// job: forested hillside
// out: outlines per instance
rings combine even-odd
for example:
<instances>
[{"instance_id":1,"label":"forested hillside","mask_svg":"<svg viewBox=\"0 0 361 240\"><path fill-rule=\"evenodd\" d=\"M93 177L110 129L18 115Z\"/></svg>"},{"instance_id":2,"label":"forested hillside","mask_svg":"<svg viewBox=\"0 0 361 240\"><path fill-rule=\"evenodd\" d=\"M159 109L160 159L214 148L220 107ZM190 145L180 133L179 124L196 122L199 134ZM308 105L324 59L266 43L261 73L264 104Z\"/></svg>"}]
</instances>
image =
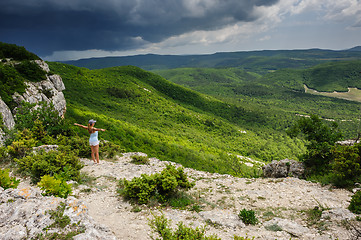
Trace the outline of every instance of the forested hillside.
<instances>
[{"instance_id":1,"label":"forested hillside","mask_svg":"<svg viewBox=\"0 0 361 240\"><path fill-rule=\"evenodd\" d=\"M49 63L51 70L61 75L66 86L64 93L68 103L67 118L85 123L90 118L98 119L96 123L109 131L101 134L102 138L113 141L123 147L125 151L142 151L165 160L169 160L181 163L186 166L209 171L228 172L232 171L228 163L232 164L233 155L242 155L265 161L286 158L295 158L305 150L302 140L289 138L285 133L284 129L279 132L268 126L276 124L267 115L257 111L252 111L247 104L243 106L226 103L209 96L203 95L170 82L159 76L136 67L119 67L97 70L91 70L58 63Z\"/></svg>"},{"instance_id":2,"label":"forested hillside","mask_svg":"<svg viewBox=\"0 0 361 240\"><path fill-rule=\"evenodd\" d=\"M249 72L235 68L218 69L196 68L188 68L153 71L173 82L214 97L237 106L244 106L252 111L268 117L267 126L281 131L285 129L301 115L317 114L323 118L335 120L340 126L346 137L353 138L357 136L357 130L359 126L360 108L361 103L334 98L305 94L304 85L308 86L319 91L347 91L347 87L354 87L359 88L361 85L361 61L341 61L339 62L325 63L306 69L283 69L271 72L262 76Z\"/></svg>"},{"instance_id":3,"label":"forested hillside","mask_svg":"<svg viewBox=\"0 0 361 240\"><path fill-rule=\"evenodd\" d=\"M65 63L81 67L85 67L91 69L99 69L109 67L128 65L137 66L146 70L155 70L192 67L193 68L225 68L234 67L261 74L265 74L271 71L287 68L297 68L304 69L324 62L361 59L361 51L351 50L339 51L315 49L309 49L307 50L272 50L254 51L232 52L223 52L206 55L157 55L153 54L130 56L82 59L73 61L66 61Z\"/></svg>"}]
</instances>

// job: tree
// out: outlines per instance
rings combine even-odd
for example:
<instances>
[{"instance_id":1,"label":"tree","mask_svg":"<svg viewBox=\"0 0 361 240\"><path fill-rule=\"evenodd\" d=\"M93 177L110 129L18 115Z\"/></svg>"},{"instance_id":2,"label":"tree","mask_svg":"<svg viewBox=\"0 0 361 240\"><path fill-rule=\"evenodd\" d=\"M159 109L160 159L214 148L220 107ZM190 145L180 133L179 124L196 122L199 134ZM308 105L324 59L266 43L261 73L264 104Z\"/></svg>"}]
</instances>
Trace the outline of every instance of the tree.
<instances>
[{"instance_id":1,"label":"tree","mask_svg":"<svg viewBox=\"0 0 361 240\"><path fill-rule=\"evenodd\" d=\"M315 115L312 115L308 118L304 117L299 120L295 125L288 130L288 134L293 137L297 136L301 132L305 138L308 142L307 146L307 152L301 157L307 167L312 171L316 170L319 171L325 170L330 167L328 165L332 159L332 149L336 142L342 138L342 135L337 128L338 126L336 122L330 122L330 124L326 124L322 119Z\"/></svg>"}]
</instances>

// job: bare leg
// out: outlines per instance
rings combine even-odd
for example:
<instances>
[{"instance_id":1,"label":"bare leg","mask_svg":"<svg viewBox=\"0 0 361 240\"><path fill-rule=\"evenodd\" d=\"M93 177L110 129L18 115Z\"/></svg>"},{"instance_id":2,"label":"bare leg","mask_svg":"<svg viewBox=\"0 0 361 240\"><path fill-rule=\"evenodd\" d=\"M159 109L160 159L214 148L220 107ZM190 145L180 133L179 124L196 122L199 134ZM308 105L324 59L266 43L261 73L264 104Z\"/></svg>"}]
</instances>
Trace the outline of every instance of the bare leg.
<instances>
[{"instance_id":1,"label":"bare leg","mask_svg":"<svg viewBox=\"0 0 361 240\"><path fill-rule=\"evenodd\" d=\"M96 163L96 157L95 159L96 155L96 146L91 146L91 156L94 163Z\"/></svg>"},{"instance_id":2,"label":"bare leg","mask_svg":"<svg viewBox=\"0 0 361 240\"><path fill-rule=\"evenodd\" d=\"M96 161L99 165L99 145L95 145L97 146L94 146L95 154Z\"/></svg>"}]
</instances>

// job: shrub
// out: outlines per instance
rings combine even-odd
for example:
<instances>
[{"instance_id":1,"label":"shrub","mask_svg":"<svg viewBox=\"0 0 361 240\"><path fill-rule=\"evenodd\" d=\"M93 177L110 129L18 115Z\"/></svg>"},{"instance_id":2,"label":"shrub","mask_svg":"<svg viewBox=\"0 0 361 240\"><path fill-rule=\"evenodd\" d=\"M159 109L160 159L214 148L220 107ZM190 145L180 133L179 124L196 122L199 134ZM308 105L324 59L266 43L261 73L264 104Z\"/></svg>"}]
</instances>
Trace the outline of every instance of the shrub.
<instances>
[{"instance_id":1,"label":"shrub","mask_svg":"<svg viewBox=\"0 0 361 240\"><path fill-rule=\"evenodd\" d=\"M4 189L13 188L17 188L17 187L20 182L20 180L18 180L14 177L10 177L9 174L9 169L0 169L0 187L2 187Z\"/></svg>"},{"instance_id":2,"label":"shrub","mask_svg":"<svg viewBox=\"0 0 361 240\"><path fill-rule=\"evenodd\" d=\"M333 150L333 154L334 160L332 164L332 169L335 177L334 184L340 187L343 187L348 185L352 185L359 176L361 176L361 156L360 158L361 150L361 143L353 146L336 146Z\"/></svg>"},{"instance_id":3,"label":"shrub","mask_svg":"<svg viewBox=\"0 0 361 240\"><path fill-rule=\"evenodd\" d=\"M122 149L119 145L112 143L114 142L105 141L101 141L100 145L101 153L105 158L112 159L118 154L125 151L125 149Z\"/></svg>"},{"instance_id":4,"label":"shrub","mask_svg":"<svg viewBox=\"0 0 361 240\"><path fill-rule=\"evenodd\" d=\"M307 216L307 220L309 224L309 225L313 225L319 223L320 219L321 219L322 213L326 209L322 207L316 206L316 207L306 210L305 212Z\"/></svg>"},{"instance_id":5,"label":"shrub","mask_svg":"<svg viewBox=\"0 0 361 240\"><path fill-rule=\"evenodd\" d=\"M361 214L361 191L358 191L352 196L350 204L348 208L350 211L356 214Z\"/></svg>"},{"instance_id":6,"label":"shrub","mask_svg":"<svg viewBox=\"0 0 361 240\"><path fill-rule=\"evenodd\" d=\"M134 155L130 158L132 158L131 162L135 164L141 165L142 164L149 164L149 162L150 162L148 157L146 156Z\"/></svg>"},{"instance_id":7,"label":"shrub","mask_svg":"<svg viewBox=\"0 0 361 240\"><path fill-rule=\"evenodd\" d=\"M2 146L0 146L0 162L5 160L7 158L8 152L6 147Z\"/></svg>"},{"instance_id":8,"label":"shrub","mask_svg":"<svg viewBox=\"0 0 361 240\"><path fill-rule=\"evenodd\" d=\"M150 220L148 224L151 227L152 231L158 234L160 238L155 238L158 240L179 240L183 239L186 240L190 239L195 240L221 240L216 235L208 236L205 235L205 228L198 228L198 227L194 229L186 226L185 226L182 221L177 224L177 228L175 231L170 228L170 221L163 215L159 216L154 216L154 219ZM152 235L150 239L155 239Z\"/></svg>"},{"instance_id":9,"label":"shrub","mask_svg":"<svg viewBox=\"0 0 361 240\"><path fill-rule=\"evenodd\" d=\"M38 182L42 176L47 175L51 175L60 174L64 171L66 173L68 180L72 179L78 181L80 174L80 170L83 166L76 155L72 152L56 151L48 151L50 152L41 151L41 152L27 156L21 159L15 159L19 166L20 171L30 174L33 182Z\"/></svg>"},{"instance_id":10,"label":"shrub","mask_svg":"<svg viewBox=\"0 0 361 240\"><path fill-rule=\"evenodd\" d=\"M256 238L254 237L250 238L246 237L234 236L234 240L253 240Z\"/></svg>"},{"instance_id":11,"label":"shrub","mask_svg":"<svg viewBox=\"0 0 361 240\"><path fill-rule=\"evenodd\" d=\"M54 108L53 103L42 102L38 103L37 108L35 108L36 104L31 104L26 102L22 102L18 108L15 120L16 124L15 126L18 130L22 131L24 129L33 129L35 124L40 122L36 122L36 120L41 122L44 128L47 133L47 135L54 136L61 134L64 135L71 135L70 124L66 124L64 119L62 119L58 112Z\"/></svg>"},{"instance_id":12,"label":"shrub","mask_svg":"<svg viewBox=\"0 0 361 240\"><path fill-rule=\"evenodd\" d=\"M7 147L7 151L12 158L19 158L23 157L34 147L35 147L38 141L34 138L33 134L30 130L26 129L24 129L24 130L15 134L15 138L11 145Z\"/></svg>"},{"instance_id":13,"label":"shrub","mask_svg":"<svg viewBox=\"0 0 361 240\"><path fill-rule=\"evenodd\" d=\"M91 153L91 149L89 146L89 141L87 136L83 136L81 137L77 135L71 136L72 137L62 135L58 135L56 140L53 144L57 144L62 147L59 148L65 151L72 151L77 155L80 157L89 157Z\"/></svg>"},{"instance_id":14,"label":"shrub","mask_svg":"<svg viewBox=\"0 0 361 240\"><path fill-rule=\"evenodd\" d=\"M328 167L328 165L332 158L331 150L335 143L337 141L341 139L342 135L338 130L337 123L331 121L331 125L326 124L322 119L315 115L311 115L311 118L301 118L292 128L288 130L288 134L293 137L297 136L301 131L308 142L307 147L307 152L302 158L308 168L318 172Z\"/></svg>"},{"instance_id":15,"label":"shrub","mask_svg":"<svg viewBox=\"0 0 361 240\"><path fill-rule=\"evenodd\" d=\"M72 193L71 183L70 185L66 183L66 181L62 178L58 176L54 177L47 175L43 175L45 176L42 176L40 181L38 185L42 191L43 189L45 196L49 196L53 195L54 196L63 198L67 198L68 195Z\"/></svg>"},{"instance_id":16,"label":"shrub","mask_svg":"<svg viewBox=\"0 0 361 240\"><path fill-rule=\"evenodd\" d=\"M16 104L13 99L12 96L15 92L17 92L21 94L25 92L25 88L26 88L24 81L24 79L12 66L4 65L0 63L0 95L3 101L7 104L10 109L13 109L16 105Z\"/></svg>"},{"instance_id":17,"label":"shrub","mask_svg":"<svg viewBox=\"0 0 361 240\"><path fill-rule=\"evenodd\" d=\"M139 204L144 204L149 202L151 196L155 196L160 202L166 202L175 194L181 189L187 190L194 186L194 183L189 182L183 168L176 169L173 165L167 165L167 167L160 173L150 175L142 174L141 177L136 177L129 181L124 179L120 182L121 194L127 198L136 200Z\"/></svg>"},{"instance_id":18,"label":"shrub","mask_svg":"<svg viewBox=\"0 0 361 240\"><path fill-rule=\"evenodd\" d=\"M255 212L253 210L249 210L243 209L243 211L242 209L238 215L239 217L243 222L244 223L248 225L250 224L252 225L256 225L258 222L258 220L256 216L255 217Z\"/></svg>"},{"instance_id":19,"label":"shrub","mask_svg":"<svg viewBox=\"0 0 361 240\"><path fill-rule=\"evenodd\" d=\"M46 72L36 63L35 62L27 60L15 65L15 69L26 79L32 82L39 82L46 79Z\"/></svg>"}]
</instances>

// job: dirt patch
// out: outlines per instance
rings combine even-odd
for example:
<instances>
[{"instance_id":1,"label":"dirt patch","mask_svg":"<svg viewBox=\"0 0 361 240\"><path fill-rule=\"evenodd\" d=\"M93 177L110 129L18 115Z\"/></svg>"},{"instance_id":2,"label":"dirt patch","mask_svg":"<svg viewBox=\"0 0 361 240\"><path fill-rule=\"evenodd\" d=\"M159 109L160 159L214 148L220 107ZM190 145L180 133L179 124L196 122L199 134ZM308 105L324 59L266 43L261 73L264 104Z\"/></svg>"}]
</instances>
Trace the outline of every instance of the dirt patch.
<instances>
[{"instance_id":1,"label":"dirt patch","mask_svg":"<svg viewBox=\"0 0 361 240\"><path fill-rule=\"evenodd\" d=\"M329 92L319 92L313 89L308 88L305 84L304 86L306 94L307 93L315 95L320 95L330 97L338 98L347 100L352 101L361 102L361 90L360 90L356 88L348 88L348 91L346 92L337 92L335 91L331 93Z\"/></svg>"}]
</instances>

